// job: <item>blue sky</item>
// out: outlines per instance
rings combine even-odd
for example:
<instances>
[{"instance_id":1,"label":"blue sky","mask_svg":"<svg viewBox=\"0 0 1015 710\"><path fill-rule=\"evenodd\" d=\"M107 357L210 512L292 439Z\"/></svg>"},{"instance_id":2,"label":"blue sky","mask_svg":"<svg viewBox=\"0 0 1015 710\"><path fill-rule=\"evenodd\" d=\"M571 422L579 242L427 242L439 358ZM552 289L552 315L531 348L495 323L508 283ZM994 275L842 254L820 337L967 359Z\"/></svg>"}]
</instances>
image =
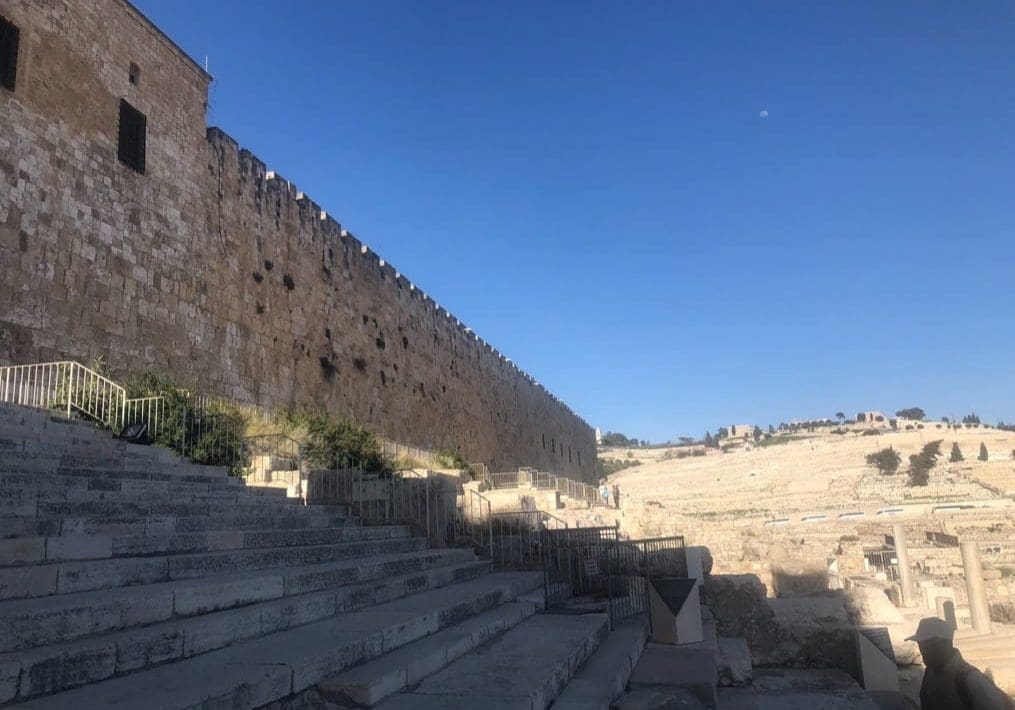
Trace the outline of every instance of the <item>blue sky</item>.
<instances>
[{"instance_id":1,"label":"blue sky","mask_svg":"<svg viewBox=\"0 0 1015 710\"><path fill-rule=\"evenodd\" d=\"M696 434L733 422L768 422L919 405L931 415L1015 419L1015 5L1004 2L643 2L344 2L219 0L213 3L137 0L136 5L215 75L209 118L316 200L348 228L595 425L655 441Z\"/></svg>"}]
</instances>

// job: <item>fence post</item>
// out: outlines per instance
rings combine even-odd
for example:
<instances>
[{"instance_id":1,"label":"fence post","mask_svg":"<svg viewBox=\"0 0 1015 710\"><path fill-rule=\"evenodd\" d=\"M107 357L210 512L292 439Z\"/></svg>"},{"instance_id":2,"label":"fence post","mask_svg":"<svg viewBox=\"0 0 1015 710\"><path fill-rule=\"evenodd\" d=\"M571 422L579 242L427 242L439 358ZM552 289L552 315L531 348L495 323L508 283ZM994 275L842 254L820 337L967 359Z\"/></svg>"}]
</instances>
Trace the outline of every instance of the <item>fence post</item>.
<instances>
[{"instance_id":1,"label":"fence post","mask_svg":"<svg viewBox=\"0 0 1015 710\"><path fill-rule=\"evenodd\" d=\"M73 383L72 382L73 366L69 366L67 369L66 400L66 416L69 418L71 414L71 395Z\"/></svg>"},{"instance_id":2,"label":"fence post","mask_svg":"<svg viewBox=\"0 0 1015 710\"><path fill-rule=\"evenodd\" d=\"M430 473L429 469L427 472L425 492L426 500L426 526L428 545L432 545L431 530L431 509L430 505L431 489L431 478Z\"/></svg>"}]
</instances>

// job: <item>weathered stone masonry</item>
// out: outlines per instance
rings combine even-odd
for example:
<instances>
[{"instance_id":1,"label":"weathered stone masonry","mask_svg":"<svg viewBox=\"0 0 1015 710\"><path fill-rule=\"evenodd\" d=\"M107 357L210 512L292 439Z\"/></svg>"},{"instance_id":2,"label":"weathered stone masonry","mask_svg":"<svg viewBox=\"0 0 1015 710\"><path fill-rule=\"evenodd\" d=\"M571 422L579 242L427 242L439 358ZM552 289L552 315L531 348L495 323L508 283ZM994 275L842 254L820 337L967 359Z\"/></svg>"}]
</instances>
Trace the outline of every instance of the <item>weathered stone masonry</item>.
<instances>
[{"instance_id":1,"label":"weathered stone masonry","mask_svg":"<svg viewBox=\"0 0 1015 710\"><path fill-rule=\"evenodd\" d=\"M463 455L500 469L527 464L585 478L593 477L595 448L591 427L345 230L309 198L218 129L205 129L209 76L124 0L0 0L0 14L20 29L16 90L0 89L0 363L103 357L113 367L154 368L237 400L267 406L309 400L361 421L394 440L429 448L461 447ZM122 98L147 118L145 173L137 173L117 158L119 107Z\"/></svg>"}]
</instances>

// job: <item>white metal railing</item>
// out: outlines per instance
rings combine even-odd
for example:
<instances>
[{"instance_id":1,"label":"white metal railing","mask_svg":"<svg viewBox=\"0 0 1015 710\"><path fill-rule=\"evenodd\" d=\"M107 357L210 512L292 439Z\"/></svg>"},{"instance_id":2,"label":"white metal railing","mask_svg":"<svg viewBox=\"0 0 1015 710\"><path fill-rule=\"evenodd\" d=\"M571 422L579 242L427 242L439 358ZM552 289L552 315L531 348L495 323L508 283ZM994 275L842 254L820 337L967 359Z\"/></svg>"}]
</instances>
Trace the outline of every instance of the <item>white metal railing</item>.
<instances>
[{"instance_id":1,"label":"white metal railing","mask_svg":"<svg viewBox=\"0 0 1015 710\"><path fill-rule=\"evenodd\" d=\"M62 361L47 363L0 367L0 401L26 406L48 409L60 409L67 415L77 412L114 429L122 426L126 397L124 388L93 370L72 361Z\"/></svg>"},{"instance_id":2,"label":"white metal railing","mask_svg":"<svg viewBox=\"0 0 1015 710\"><path fill-rule=\"evenodd\" d=\"M147 434L154 441L158 435L165 408L165 397L159 396L138 398L128 398L124 402L123 425L138 423L143 423L147 425Z\"/></svg>"}]
</instances>

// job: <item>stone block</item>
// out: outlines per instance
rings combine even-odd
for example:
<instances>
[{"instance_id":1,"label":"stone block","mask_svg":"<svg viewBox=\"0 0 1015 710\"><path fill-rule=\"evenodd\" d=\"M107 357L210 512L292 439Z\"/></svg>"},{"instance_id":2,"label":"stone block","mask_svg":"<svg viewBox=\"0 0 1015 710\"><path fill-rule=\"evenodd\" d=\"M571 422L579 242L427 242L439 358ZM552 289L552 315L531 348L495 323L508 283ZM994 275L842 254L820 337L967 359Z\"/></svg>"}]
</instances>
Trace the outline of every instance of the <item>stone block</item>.
<instances>
[{"instance_id":1,"label":"stone block","mask_svg":"<svg viewBox=\"0 0 1015 710\"><path fill-rule=\"evenodd\" d=\"M203 580L198 584L179 585L174 593L174 612L180 616L190 616L261 601L280 598L284 593L284 579L281 573L273 576L241 577L218 580Z\"/></svg>"},{"instance_id":2,"label":"stone block","mask_svg":"<svg viewBox=\"0 0 1015 710\"><path fill-rule=\"evenodd\" d=\"M718 681L720 686L731 687L747 686L751 684L753 676L751 653L745 640L741 638L733 638L719 637L718 642Z\"/></svg>"},{"instance_id":3,"label":"stone block","mask_svg":"<svg viewBox=\"0 0 1015 710\"><path fill-rule=\"evenodd\" d=\"M41 562L45 557L45 538L39 537L0 539L0 566Z\"/></svg>"},{"instance_id":4,"label":"stone block","mask_svg":"<svg viewBox=\"0 0 1015 710\"><path fill-rule=\"evenodd\" d=\"M112 554L112 537L108 535L79 535L72 534L48 538L46 546L46 555L48 560L77 560L110 558Z\"/></svg>"}]
</instances>

